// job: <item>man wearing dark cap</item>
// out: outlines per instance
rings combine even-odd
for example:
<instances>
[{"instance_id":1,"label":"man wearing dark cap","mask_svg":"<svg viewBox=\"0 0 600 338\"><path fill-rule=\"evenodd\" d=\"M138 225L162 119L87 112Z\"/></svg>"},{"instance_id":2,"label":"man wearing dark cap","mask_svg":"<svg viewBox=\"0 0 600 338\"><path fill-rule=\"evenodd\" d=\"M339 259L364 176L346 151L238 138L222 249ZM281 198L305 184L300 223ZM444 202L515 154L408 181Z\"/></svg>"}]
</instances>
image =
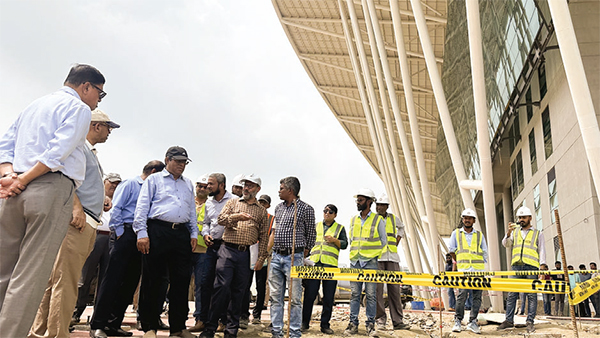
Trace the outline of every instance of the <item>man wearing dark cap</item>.
<instances>
[{"instance_id":1,"label":"man wearing dark cap","mask_svg":"<svg viewBox=\"0 0 600 338\"><path fill-rule=\"evenodd\" d=\"M155 338L161 309L157 298L160 294L162 280L168 274L170 285L168 296L169 302L169 323L171 336L194 338L195 336L188 331L185 324L188 312L187 291L190 283L192 252L197 245L198 228L196 224L195 196L192 181L182 175L190 160L185 149L181 147L175 146L168 149L165 158L165 168L162 172L152 175L143 183L135 210L133 229L137 235L137 248L143 255L142 264L143 270L139 306L140 319L145 338Z\"/></svg>"}]
</instances>

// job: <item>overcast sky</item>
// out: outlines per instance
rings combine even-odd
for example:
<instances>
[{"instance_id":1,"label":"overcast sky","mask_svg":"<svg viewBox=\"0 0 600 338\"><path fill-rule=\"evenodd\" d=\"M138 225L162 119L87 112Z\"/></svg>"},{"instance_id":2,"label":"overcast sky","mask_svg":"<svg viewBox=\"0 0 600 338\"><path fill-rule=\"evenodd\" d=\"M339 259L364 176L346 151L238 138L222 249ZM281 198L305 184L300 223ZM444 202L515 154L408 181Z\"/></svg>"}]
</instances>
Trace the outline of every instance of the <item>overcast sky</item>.
<instances>
[{"instance_id":1,"label":"overcast sky","mask_svg":"<svg viewBox=\"0 0 600 338\"><path fill-rule=\"evenodd\" d=\"M185 146L192 161L183 174L193 180L204 173L224 172L229 190L232 178L240 173L255 173L263 179L262 193L270 194L274 202L270 212L279 201L277 193L280 179L293 174L301 180L301 198L315 208L317 220L321 220L324 205L331 202L339 207L338 221L346 226L357 208L352 197L359 188L370 187L379 196L383 191L383 184L337 121L313 85L289 43L270 1L0 1L0 133L4 133L20 112L35 99L59 89L72 63L86 63L96 66L107 78L104 89L108 94L99 107L123 127L113 131L106 143L98 146L100 160L106 172L118 172L125 178L136 176L150 159L163 159L169 145Z\"/></svg>"}]
</instances>

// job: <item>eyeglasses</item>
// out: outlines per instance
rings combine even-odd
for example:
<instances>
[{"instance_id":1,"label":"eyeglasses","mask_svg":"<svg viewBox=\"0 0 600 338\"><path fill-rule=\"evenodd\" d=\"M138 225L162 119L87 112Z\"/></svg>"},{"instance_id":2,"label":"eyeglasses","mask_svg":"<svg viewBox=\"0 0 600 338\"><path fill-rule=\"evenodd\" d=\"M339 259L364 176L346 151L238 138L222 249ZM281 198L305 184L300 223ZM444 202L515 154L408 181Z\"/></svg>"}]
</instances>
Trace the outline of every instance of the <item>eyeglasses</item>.
<instances>
[{"instance_id":1,"label":"eyeglasses","mask_svg":"<svg viewBox=\"0 0 600 338\"><path fill-rule=\"evenodd\" d=\"M190 163L189 160L173 160L177 163L180 164L184 164L186 165Z\"/></svg>"},{"instance_id":2,"label":"eyeglasses","mask_svg":"<svg viewBox=\"0 0 600 338\"><path fill-rule=\"evenodd\" d=\"M105 92L97 86L94 84L90 82L91 86L92 86L96 89L98 90L99 94L99 99L101 100L108 94Z\"/></svg>"},{"instance_id":3,"label":"eyeglasses","mask_svg":"<svg viewBox=\"0 0 600 338\"><path fill-rule=\"evenodd\" d=\"M107 127L109 132L110 132L115 128L111 127L108 123L99 123L99 125L102 125Z\"/></svg>"},{"instance_id":4,"label":"eyeglasses","mask_svg":"<svg viewBox=\"0 0 600 338\"><path fill-rule=\"evenodd\" d=\"M335 214L335 212L331 210L327 209L326 209L322 211L326 214Z\"/></svg>"}]
</instances>

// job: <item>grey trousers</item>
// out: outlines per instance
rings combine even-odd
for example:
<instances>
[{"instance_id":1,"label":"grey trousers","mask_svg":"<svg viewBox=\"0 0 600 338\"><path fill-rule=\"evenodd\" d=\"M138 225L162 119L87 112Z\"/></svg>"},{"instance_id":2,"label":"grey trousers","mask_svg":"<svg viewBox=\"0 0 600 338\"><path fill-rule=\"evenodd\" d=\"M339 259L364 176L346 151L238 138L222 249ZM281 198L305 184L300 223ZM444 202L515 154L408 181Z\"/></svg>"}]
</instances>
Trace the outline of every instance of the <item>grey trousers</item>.
<instances>
[{"instance_id":1,"label":"grey trousers","mask_svg":"<svg viewBox=\"0 0 600 338\"><path fill-rule=\"evenodd\" d=\"M398 284L387 284L388 302L390 311L390 315L393 325L397 325L403 323L403 314L401 298L400 285ZM385 309L385 306L383 294L383 284L378 282L376 291L377 299L377 310L375 320L378 324L385 325L387 320ZM400 271L399 264L395 262L387 261L378 261L378 270L396 271Z\"/></svg>"},{"instance_id":2,"label":"grey trousers","mask_svg":"<svg viewBox=\"0 0 600 338\"><path fill-rule=\"evenodd\" d=\"M44 174L31 182L21 194L2 201L0 205L0 337L26 337L33 322L54 264L57 253L68 229L73 207L74 183L60 172Z\"/></svg>"}]
</instances>

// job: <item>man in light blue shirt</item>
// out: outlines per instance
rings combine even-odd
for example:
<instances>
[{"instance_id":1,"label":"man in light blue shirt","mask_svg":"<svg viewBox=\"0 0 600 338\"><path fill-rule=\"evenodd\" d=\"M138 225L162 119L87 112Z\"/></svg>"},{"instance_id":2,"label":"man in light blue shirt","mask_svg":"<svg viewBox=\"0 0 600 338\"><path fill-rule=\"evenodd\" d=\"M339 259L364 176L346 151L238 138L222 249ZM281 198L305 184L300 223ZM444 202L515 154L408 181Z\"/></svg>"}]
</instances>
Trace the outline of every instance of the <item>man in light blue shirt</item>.
<instances>
[{"instance_id":1,"label":"man in light blue shirt","mask_svg":"<svg viewBox=\"0 0 600 338\"><path fill-rule=\"evenodd\" d=\"M94 313L90 325L91 331L89 335L93 338L104 338L110 333L120 329L126 310L132 300L140 279L142 259L141 254L137 249L137 237L132 227L136 205L143 182L151 175L157 172L162 172L165 166L161 161L155 160L145 165L141 175L124 181L116 187L109 225L111 231L109 260L104 279L97 289L96 300L94 304Z\"/></svg>"},{"instance_id":2,"label":"man in light blue shirt","mask_svg":"<svg viewBox=\"0 0 600 338\"><path fill-rule=\"evenodd\" d=\"M203 329L208 319L210 308L216 271L216 265L218 257L218 252L222 242L222 238L224 230L224 226L218 223L218 217L228 200L236 197L226 190L226 176L221 173L213 173L209 175L207 186L210 198L206 202L205 216L202 233L207 246L205 267L202 278L201 293L201 307L198 317L198 325L197 329ZM226 323L226 313L222 319L222 323Z\"/></svg>"},{"instance_id":3,"label":"man in light blue shirt","mask_svg":"<svg viewBox=\"0 0 600 338\"><path fill-rule=\"evenodd\" d=\"M68 229L68 225L73 209L73 191L83 181L85 174L84 142L90 126L91 112L106 94L103 90L105 78L96 68L86 65L77 65L71 68L63 87L59 91L36 100L23 111L0 139L0 198L6 199L0 206L0 337L22 337L27 335L35 316L51 272L56 255Z\"/></svg>"},{"instance_id":4,"label":"man in light blue shirt","mask_svg":"<svg viewBox=\"0 0 600 338\"><path fill-rule=\"evenodd\" d=\"M184 148L176 146L168 149L165 158L166 167L162 172L152 175L143 183L135 210L133 229L137 235L137 248L143 255L143 272L140 292L139 313L143 331L149 336L154 336L159 328L158 323L161 310L158 299L161 295L161 285L164 278L168 274L170 285L168 296L169 300L169 323L171 336L194 337L186 328L185 324L188 314L187 292L190 283L192 251L196 248L198 232L196 216L194 188L192 181L182 175L190 160Z\"/></svg>"}]
</instances>

